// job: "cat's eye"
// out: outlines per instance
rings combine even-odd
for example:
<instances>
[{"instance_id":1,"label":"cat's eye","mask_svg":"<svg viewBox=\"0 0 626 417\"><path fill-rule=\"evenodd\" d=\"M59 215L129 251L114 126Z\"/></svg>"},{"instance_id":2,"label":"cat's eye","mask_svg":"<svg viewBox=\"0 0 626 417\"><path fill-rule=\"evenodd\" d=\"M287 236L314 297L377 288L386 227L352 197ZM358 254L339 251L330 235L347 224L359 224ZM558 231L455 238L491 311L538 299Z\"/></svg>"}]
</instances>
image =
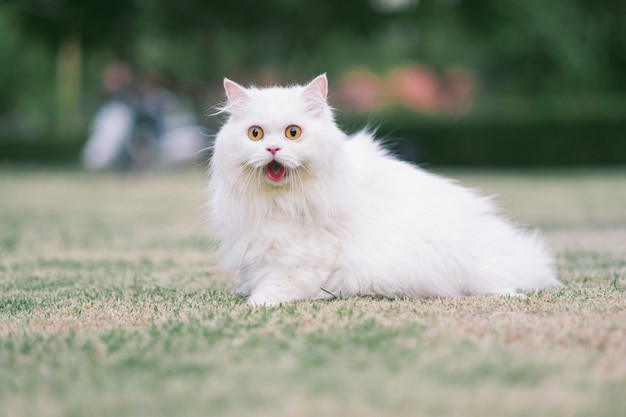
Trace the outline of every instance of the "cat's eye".
<instances>
[{"instance_id":1,"label":"cat's eye","mask_svg":"<svg viewBox=\"0 0 626 417\"><path fill-rule=\"evenodd\" d=\"M253 126L248 129L248 138L254 141L257 141L263 138L264 134L263 129L259 126Z\"/></svg>"},{"instance_id":2,"label":"cat's eye","mask_svg":"<svg viewBox=\"0 0 626 417\"><path fill-rule=\"evenodd\" d=\"M285 135L288 139L293 140L294 140L298 139L301 135L302 131L300 127L296 125L291 125L287 127L285 131Z\"/></svg>"}]
</instances>

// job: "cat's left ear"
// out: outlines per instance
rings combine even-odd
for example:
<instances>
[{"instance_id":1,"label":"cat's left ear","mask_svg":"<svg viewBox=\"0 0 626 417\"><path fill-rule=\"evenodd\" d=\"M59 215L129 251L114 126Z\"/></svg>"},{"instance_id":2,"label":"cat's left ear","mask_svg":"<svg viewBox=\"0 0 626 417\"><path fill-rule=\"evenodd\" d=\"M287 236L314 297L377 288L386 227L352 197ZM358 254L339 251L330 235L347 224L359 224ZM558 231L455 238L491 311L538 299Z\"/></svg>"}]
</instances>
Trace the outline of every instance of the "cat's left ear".
<instances>
[{"instance_id":1,"label":"cat's left ear","mask_svg":"<svg viewBox=\"0 0 626 417\"><path fill-rule=\"evenodd\" d=\"M224 88L228 101L227 108L231 109L235 109L250 100L250 97L247 92L245 88L227 78L224 78Z\"/></svg>"},{"instance_id":2,"label":"cat's left ear","mask_svg":"<svg viewBox=\"0 0 626 417\"><path fill-rule=\"evenodd\" d=\"M320 115L328 109L327 103L328 85L326 74L321 74L308 84L301 95L308 105L310 111L314 112L316 115Z\"/></svg>"}]
</instances>

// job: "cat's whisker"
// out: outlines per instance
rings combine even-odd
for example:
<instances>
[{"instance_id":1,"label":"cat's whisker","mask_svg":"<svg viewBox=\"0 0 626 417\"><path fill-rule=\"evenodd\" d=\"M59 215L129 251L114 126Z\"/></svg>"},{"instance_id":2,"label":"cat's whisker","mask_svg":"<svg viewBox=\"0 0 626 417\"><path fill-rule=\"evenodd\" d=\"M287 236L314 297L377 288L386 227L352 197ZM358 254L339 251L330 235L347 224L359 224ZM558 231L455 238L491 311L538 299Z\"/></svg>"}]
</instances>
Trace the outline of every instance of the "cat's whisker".
<instances>
[{"instance_id":1,"label":"cat's whisker","mask_svg":"<svg viewBox=\"0 0 626 417\"><path fill-rule=\"evenodd\" d=\"M289 180L291 188L295 190L296 190L303 185L302 184L298 170L299 169L294 169L290 168L289 171Z\"/></svg>"},{"instance_id":2,"label":"cat's whisker","mask_svg":"<svg viewBox=\"0 0 626 417\"><path fill-rule=\"evenodd\" d=\"M314 211L324 211L323 205L318 194L314 193L307 196L309 200L310 198L311 206L316 209ZM300 182L302 186L305 190L304 181L302 177L302 173L300 169L298 174ZM304 164L300 168L307 173L310 179L311 175L309 171ZM307 213L311 213L313 210L307 204Z\"/></svg>"},{"instance_id":3,"label":"cat's whisker","mask_svg":"<svg viewBox=\"0 0 626 417\"><path fill-rule=\"evenodd\" d=\"M236 179L243 177L246 172L246 167L244 166L240 166L235 172L234 174Z\"/></svg>"},{"instance_id":4,"label":"cat's whisker","mask_svg":"<svg viewBox=\"0 0 626 417\"><path fill-rule=\"evenodd\" d=\"M311 172L310 170L309 172L309 170L305 164L303 164L299 167L303 170L306 171L306 172L311 179L313 176Z\"/></svg>"},{"instance_id":5,"label":"cat's whisker","mask_svg":"<svg viewBox=\"0 0 626 417\"><path fill-rule=\"evenodd\" d=\"M248 168L247 173L245 180L245 186L244 190L250 190L251 188L251 184L256 180L260 180L260 175L258 175L259 171L254 169L249 169Z\"/></svg>"},{"instance_id":6,"label":"cat's whisker","mask_svg":"<svg viewBox=\"0 0 626 417\"><path fill-rule=\"evenodd\" d=\"M240 185L240 188L243 193L251 189L251 185L255 180L255 175L260 181L259 170L253 168L245 164L239 167L235 173L235 179L236 183Z\"/></svg>"},{"instance_id":7,"label":"cat's whisker","mask_svg":"<svg viewBox=\"0 0 626 417\"><path fill-rule=\"evenodd\" d=\"M244 165L242 165L236 170L234 174L235 178L235 183L239 183L240 181L245 179L249 173L248 172L248 168Z\"/></svg>"}]
</instances>

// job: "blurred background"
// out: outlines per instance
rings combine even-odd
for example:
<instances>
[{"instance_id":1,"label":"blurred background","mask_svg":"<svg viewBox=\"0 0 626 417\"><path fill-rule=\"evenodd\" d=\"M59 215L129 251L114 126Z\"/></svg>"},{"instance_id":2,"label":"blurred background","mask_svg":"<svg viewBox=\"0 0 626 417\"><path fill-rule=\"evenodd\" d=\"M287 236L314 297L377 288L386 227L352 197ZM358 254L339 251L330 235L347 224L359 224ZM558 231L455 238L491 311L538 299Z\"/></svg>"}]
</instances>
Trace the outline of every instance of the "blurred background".
<instances>
[{"instance_id":1,"label":"blurred background","mask_svg":"<svg viewBox=\"0 0 626 417\"><path fill-rule=\"evenodd\" d=\"M226 76L243 84L305 83L322 72L329 74L331 103L338 108L337 121L349 132L367 125L377 127L380 135L389 138L398 152L417 162L446 165L485 166L542 166L626 164L626 2L622 0L264 0L164 0L0 0L0 162L81 163L94 169L189 162L206 146L220 121L208 115L211 107L223 100L222 79ZM125 163L113 149L103 149L104 137L116 136L125 144ZM112 158L104 162L96 157L108 151Z\"/></svg>"}]
</instances>

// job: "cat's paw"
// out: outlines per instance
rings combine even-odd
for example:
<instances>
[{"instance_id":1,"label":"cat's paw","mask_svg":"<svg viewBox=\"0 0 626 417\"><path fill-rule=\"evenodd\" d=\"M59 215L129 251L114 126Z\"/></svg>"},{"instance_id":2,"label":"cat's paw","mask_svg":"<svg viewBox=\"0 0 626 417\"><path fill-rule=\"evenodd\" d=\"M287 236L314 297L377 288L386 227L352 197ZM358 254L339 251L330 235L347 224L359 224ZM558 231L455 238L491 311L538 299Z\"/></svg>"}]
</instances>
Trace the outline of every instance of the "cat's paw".
<instances>
[{"instance_id":1,"label":"cat's paw","mask_svg":"<svg viewBox=\"0 0 626 417\"><path fill-rule=\"evenodd\" d=\"M514 288L507 288L494 292L494 294L504 298L514 298L523 300L528 298L526 294Z\"/></svg>"},{"instance_id":2,"label":"cat's paw","mask_svg":"<svg viewBox=\"0 0 626 417\"><path fill-rule=\"evenodd\" d=\"M265 307L276 306L280 304L280 302L276 300L268 299L264 297L253 295L246 300L246 304L257 307Z\"/></svg>"}]
</instances>

